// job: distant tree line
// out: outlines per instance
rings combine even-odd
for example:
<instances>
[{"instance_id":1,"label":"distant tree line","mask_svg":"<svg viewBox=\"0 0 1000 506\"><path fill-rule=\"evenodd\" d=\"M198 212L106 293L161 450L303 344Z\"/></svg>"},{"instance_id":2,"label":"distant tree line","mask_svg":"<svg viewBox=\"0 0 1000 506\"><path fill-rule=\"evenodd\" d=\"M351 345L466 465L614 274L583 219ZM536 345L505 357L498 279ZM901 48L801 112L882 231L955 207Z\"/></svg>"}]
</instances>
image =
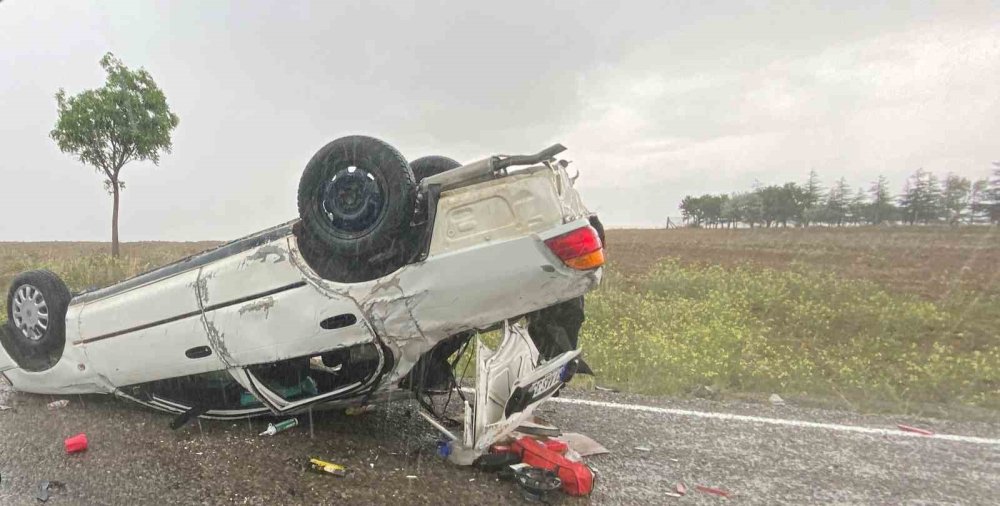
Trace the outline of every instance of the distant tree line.
<instances>
[{"instance_id":1,"label":"distant tree line","mask_svg":"<svg viewBox=\"0 0 1000 506\"><path fill-rule=\"evenodd\" d=\"M887 179L881 175L867 188L851 189L844 177L827 189L823 187L816 172L812 170L805 184L790 182L780 185L759 186L751 191L684 197L679 206L685 223L694 227L773 226L807 226L819 224L830 226L896 224L921 224L944 223L951 224L1000 223L1000 162L995 162L992 177L971 181L967 178L950 173L942 179L920 168L906 180L901 194L895 195L890 191Z\"/></svg>"}]
</instances>

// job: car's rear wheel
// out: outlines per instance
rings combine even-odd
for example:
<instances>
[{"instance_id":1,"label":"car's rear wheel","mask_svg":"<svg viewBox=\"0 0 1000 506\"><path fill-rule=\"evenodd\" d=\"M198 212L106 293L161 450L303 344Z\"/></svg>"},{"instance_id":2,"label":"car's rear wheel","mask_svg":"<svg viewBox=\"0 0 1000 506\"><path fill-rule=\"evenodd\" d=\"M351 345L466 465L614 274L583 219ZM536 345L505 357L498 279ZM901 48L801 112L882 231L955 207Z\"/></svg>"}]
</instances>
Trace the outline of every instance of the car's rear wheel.
<instances>
[{"instance_id":1,"label":"car's rear wheel","mask_svg":"<svg viewBox=\"0 0 1000 506\"><path fill-rule=\"evenodd\" d=\"M23 273L15 277L8 292L7 302L8 336L13 347L27 355L35 356L60 354L65 344L65 316L71 296L64 282L52 272L45 270L37 270Z\"/></svg>"},{"instance_id":2,"label":"car's rear wheel","mask_svg":"<svg viewBox=\"0 0 1000 506\"><path fill-rule=\"evenodd\" d=\"M349 136L332 141L316 153L306 166L298 187L298 209L303 226L299 241L307 246L302 251L310 265L323 276L337 281L354 282L380 277L398 268L409 258L411 246L404 236L414 212L416 187L413 175L405 159L395 148L378 139L362 136Z\"/></svg>"},{"instance_id":3,"label":"car's rear wheel","mask_svg":"<svg viewBox=\"0 0 1000 506\"><path fill-rule=\"evenodd\" d=\"M462 164L451 158L438 155L423 156L409 163L417 183L427 177L432 176L461 166Z\"/></svg>"}]
</instances>

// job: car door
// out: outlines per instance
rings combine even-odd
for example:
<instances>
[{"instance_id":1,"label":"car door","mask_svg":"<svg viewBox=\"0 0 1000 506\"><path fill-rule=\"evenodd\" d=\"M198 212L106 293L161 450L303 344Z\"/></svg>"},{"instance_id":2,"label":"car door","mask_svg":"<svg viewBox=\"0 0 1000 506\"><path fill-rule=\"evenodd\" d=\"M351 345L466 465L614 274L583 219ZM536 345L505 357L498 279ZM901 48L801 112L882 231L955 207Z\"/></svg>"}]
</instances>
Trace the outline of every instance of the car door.
<instances>
[{"instance_id":1,"label":"car door","mask_svg":"<svg viewBox=\"0 0 1000 506\"><path fill-rule=\"evenodd\" d=\"M205 266L199 274L200 303L204 313L203 320L206 336L217 358L228 368L275 362L374 341L374 336L360 308L352 299L322 292L305 281L302 273L293 261L289 248L288 238L282 238Z\"/></svg>"},{"instance_id":2,"label":"car door","mask_svg":"<svg viewBox=\"0 0 1000 506\"><path fill-rule=\"evenodd\" d=\"M98 299L84 302L76 321L67 321L67 326L77 326L78 335L72 344L82 347L92 367L112 384L119 387L163 379L202 373L222 369L221 363L212 355L202 320L202 314L196 294L199 268L195 268L151 281L145 284Z\"/></svg>"}]
</instances>

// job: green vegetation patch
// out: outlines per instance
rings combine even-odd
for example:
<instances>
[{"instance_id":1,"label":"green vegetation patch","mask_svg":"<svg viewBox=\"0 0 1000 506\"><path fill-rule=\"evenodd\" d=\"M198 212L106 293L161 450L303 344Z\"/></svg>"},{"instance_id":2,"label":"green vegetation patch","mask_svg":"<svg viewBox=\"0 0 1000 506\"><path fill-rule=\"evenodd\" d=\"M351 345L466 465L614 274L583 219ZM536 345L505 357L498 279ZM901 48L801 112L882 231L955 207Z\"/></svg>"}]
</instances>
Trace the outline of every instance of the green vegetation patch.
<instances>
[{"instance_id":1,"label":"green vegetation patch","mask_svg":"<svg viewBox=\"0 0 1000 506\"><path fill-rule=\"evenodd\" d=\"M829 273L776 270L754 267L684 266L670 258L639 279L618 278L611 269L603 286L587 298L587 320L580 340L588 362L598 373L599 380L639 393L670 394L687 392L703 384L731 391L829 396L863 403L887 401L894 404L914 402L954 403L1000 408L1000 349L995 329L1000 321L1000 301L997 297L955 292L940 302L927 301L911 295L891 293L871 282L845 279Z\"/></svg>"}]
</instances>

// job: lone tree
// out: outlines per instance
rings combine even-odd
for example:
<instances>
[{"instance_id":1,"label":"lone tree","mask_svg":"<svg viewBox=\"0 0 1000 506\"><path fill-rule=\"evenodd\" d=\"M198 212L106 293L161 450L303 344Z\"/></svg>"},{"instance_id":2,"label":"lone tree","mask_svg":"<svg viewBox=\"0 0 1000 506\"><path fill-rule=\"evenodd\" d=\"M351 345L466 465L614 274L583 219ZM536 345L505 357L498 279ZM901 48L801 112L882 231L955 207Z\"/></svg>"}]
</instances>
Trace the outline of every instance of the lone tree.
<instances>
[{"instance_id":1,"label":"lone tree","mask_svg":"<svg viewBox=\"0 0 1000 506\"><path fill-rule=\"evenodd\" d=\"M178 116L170 111L164 94L145 69L131 70L111 53L106 53L99 63L108 75L104 87L84 91L68 98L62 88L55 95L58 105L58 120L50 135L61 151L74 154L85 164L93 166L97 172L105 177L105 188L113 198L112 227L112 257L119 257L118 219L121 191L126 187L120 175L122 169L128 162L149 160L158 165L160 152L169 153L171 148L171 132L179 123Z\"/></svg>"}]
</instances>

